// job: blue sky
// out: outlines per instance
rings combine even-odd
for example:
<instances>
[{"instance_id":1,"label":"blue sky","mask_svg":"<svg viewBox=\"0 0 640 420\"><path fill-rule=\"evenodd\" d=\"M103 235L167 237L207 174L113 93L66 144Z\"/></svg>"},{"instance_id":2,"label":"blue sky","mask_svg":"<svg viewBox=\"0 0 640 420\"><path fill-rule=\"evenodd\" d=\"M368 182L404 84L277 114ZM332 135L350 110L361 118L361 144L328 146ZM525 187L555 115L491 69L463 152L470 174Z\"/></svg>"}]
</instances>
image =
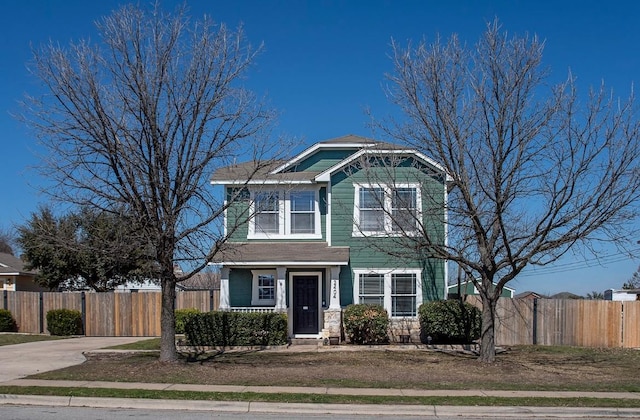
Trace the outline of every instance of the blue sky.
<instances>
[{"instance_id":1,"label":"blue sky","mask_svg":"<svg viewBox=\"0 0 640 420\"><path fill-rule=\"evenodd\" d=\"M571 68L582 91L604 80L620 96L628 95L632 82L640 80L640 2L604 1L478 1L468 0L446 1L385 1L369 0L347 1L295 1L187 0L194 18L207 14L232 27L242 22L248 38L254 45L263 42L265 46L246 82L257 94L265 94L280 113L276 133L299 138L304 145L350 133L372 137L364 109L369 108L376 117L382 118L396 112L383 93L384 75L391 70L389 42L393 38L404 45L408 40L433 39L437 33L446 38L457 32L464 41L473 43L484 30L486 21L498 17L507 32L536 34L546 41L544 61L552 69L551 81L563 80ZM27 92L35 92L38 84L28 75L26 64L30 58L30 46L53 40L65 44L71 39L96 38L93 22L125 2L109 0L25 0L1 3L0 12L0 109L2 180L3 199L0 208L0 229L22 223L45 199L36 189L45 183L30 167L37 163L34 140L25 128L9 114L18 110L17 101ZM532 290L542 293L569 291L579 294L620 287L638 266L640 260L605 248L598 262L578 256L567 256L553 266L528 271L509 285L517 291ZM179 2L164 0L163 7L171 9Z\"/></svg>"}]
</instances>

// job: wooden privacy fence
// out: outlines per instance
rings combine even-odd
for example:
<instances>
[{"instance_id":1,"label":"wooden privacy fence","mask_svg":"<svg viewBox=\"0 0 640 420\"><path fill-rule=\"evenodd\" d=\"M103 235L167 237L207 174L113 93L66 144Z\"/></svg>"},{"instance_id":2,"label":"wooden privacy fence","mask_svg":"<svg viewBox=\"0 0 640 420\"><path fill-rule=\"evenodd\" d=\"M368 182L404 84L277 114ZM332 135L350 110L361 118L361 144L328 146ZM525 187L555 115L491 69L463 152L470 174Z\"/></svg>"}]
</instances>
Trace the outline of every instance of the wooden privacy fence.
<instances>
[{"instance_id":1,"label":"wooden privacy fence","mask_svg":"<svg viewBox=\"0 0 640 420\"><path fill-rule=\"evenodd\" d=\"M161 292L122 293L118 292L98 293L72 292L68 293L50 292L13 292L3 291L2 308L10 310L16 320L20 332L29 333L47 333L46 315L49 310L66 308L81 311L85 335L90 336L160 336ZM219 290L208 290L206 291L177 291L175 309L195 308L205 312L218 309Z\"/></svg>"},{"instance_id":2,"label":"wooden privacy fence","mask_svg":"<svg viewBox=\"0 0 640 420\"><path fill-rule=\"evenodd\" d=\"M496 324L496 343L500 345L514 345L529 344L598 347L615 347L640 348L640 301L573 300L567 299L534 299L536 300L500 298L497 305ZM468 296L467 301L479 307L483 306L478 296Z\"/></svg>"}]
</instances>

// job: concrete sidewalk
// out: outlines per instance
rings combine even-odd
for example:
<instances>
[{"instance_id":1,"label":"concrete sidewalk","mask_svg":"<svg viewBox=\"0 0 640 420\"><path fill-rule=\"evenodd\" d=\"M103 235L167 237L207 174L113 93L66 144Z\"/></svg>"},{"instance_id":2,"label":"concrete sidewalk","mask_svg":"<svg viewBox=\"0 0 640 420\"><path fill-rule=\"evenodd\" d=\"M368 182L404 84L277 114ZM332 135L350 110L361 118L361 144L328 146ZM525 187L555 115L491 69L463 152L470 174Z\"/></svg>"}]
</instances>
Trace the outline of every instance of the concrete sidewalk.
<instances>
[{"instance_id":1,"label":"concrete sidewalk","mask_svg":"<svg viewBox=\"0 0 640 420\"><path fill-rule=\"evenodd\" d=\"M256 393L279 394L307 394L330 395L371 396L420 397L453 397L457 396L466 397L474 396L481 397L527 398L585 398L608 399L627 399L640 400L640 393L628 392L588 392L566 391L514 391L492 390L433 390L409 389L357 388L317 387L250 386L153 383L51 380L25 379L17 379L0 383L1 386L13 386L56 387L71 388L69 387L135 390L178 391L223 393Z\"/></svg>"}]
</instances>

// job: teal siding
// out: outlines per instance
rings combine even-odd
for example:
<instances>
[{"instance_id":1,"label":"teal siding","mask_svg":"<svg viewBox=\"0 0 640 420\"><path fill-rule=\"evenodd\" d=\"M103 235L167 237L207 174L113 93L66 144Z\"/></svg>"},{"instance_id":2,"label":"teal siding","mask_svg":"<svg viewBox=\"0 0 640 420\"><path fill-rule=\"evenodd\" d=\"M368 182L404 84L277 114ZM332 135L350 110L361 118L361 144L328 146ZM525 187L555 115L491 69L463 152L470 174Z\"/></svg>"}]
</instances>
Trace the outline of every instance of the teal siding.
<instances>
[{"instance_id":1,"label":"teal siding","mask_svg":"<svg viewBox=\"0 0 640 420\"><path fill-rule=\"evenodd\" d=\"M289 172L300 172L304 171L317 172L321 172L337 164L349 156L357 151L357 149L340 149L338 150L321 150L308 157L293 167Z\"/></svg>"},{"instance_id":2,"label":"teal siding","mask_svg":"<svg viewBox=\"0 0 640 420\"><path fill-rule=\"evenodd\" d=\"M353 293L353 272L350 264L342 267L339 275L340 287L340 303L343 307L353 303L354 302Z\"/></svg>"},{"instance_id":3,"label":"teal siding","mask_svg":"<svg viewBox=\"0 0 640 420\"><path fill-rule=\"evenodd\" d=\"M234 268L230 270L229 281L230 304L232 307L241 306L251 306L252 288L252 281L253 277L250 269L240 269Z\"/></svg>"},{"instance_id":4,"label":"teal siding","mask_svg":"<svg viewBox=\"0 0 640 420\"><path fill-rule=\"evenodd\" d=\"M250 212L249 208L250 202L249 191L245 189L242 197L234 203L227 209L226 216L226 226L230 242L244 242L247 240L248 230L248 219ZM229 201L234 188L230 187L226 187L226 199Z\"/></svg>"},{"instance_id":5,"label":"teal siding","mask_svg":"<svg viewBox=\"0 0 640 420\"><path fill-rule=\"evenodd\" d=\"M416 168L415 162L409 161L394 170L394 179L390 178L389 170L381 168L377 176L371 172L367 174L354 167L334 175L331 182L332 192L332 246L350 246L350 269L341 271L341 296L342 304L349 304L353 302L353 269L372 269L421 268L423 274L422 285L424 301L441 299L445 296L444 261L416 258L416 254L407 247L406 255L391 255L385 250L393 250L397 254L409 240L401 238L353 237L353 232L355 183L394 183L421 183L422 187L421 193L426 225L430 234L442 241L444 240L444 229L442 213L442 203L444 196L442 180L428 175Z\"/></svg>"}]
</instances>

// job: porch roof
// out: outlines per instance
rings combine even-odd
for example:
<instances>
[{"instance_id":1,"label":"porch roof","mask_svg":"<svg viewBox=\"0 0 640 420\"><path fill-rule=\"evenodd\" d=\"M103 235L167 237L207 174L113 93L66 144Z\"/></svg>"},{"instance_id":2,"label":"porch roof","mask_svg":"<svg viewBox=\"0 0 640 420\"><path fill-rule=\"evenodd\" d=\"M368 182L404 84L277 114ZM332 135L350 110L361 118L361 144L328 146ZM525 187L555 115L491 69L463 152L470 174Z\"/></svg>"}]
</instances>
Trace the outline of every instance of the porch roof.
<instances>
[{"instance_id":1,"label":"porch roof","mask_svg":"<svg viewBox=\"0 0 640 420\"><path fill-rule=\"evenodd\" d=\"M227 266L314 266L347 265L349 260L349 246L330 246L325 242L244 242L242 243L228 243L222 251L211 262Z\"/></svg>"}]
</instances>

